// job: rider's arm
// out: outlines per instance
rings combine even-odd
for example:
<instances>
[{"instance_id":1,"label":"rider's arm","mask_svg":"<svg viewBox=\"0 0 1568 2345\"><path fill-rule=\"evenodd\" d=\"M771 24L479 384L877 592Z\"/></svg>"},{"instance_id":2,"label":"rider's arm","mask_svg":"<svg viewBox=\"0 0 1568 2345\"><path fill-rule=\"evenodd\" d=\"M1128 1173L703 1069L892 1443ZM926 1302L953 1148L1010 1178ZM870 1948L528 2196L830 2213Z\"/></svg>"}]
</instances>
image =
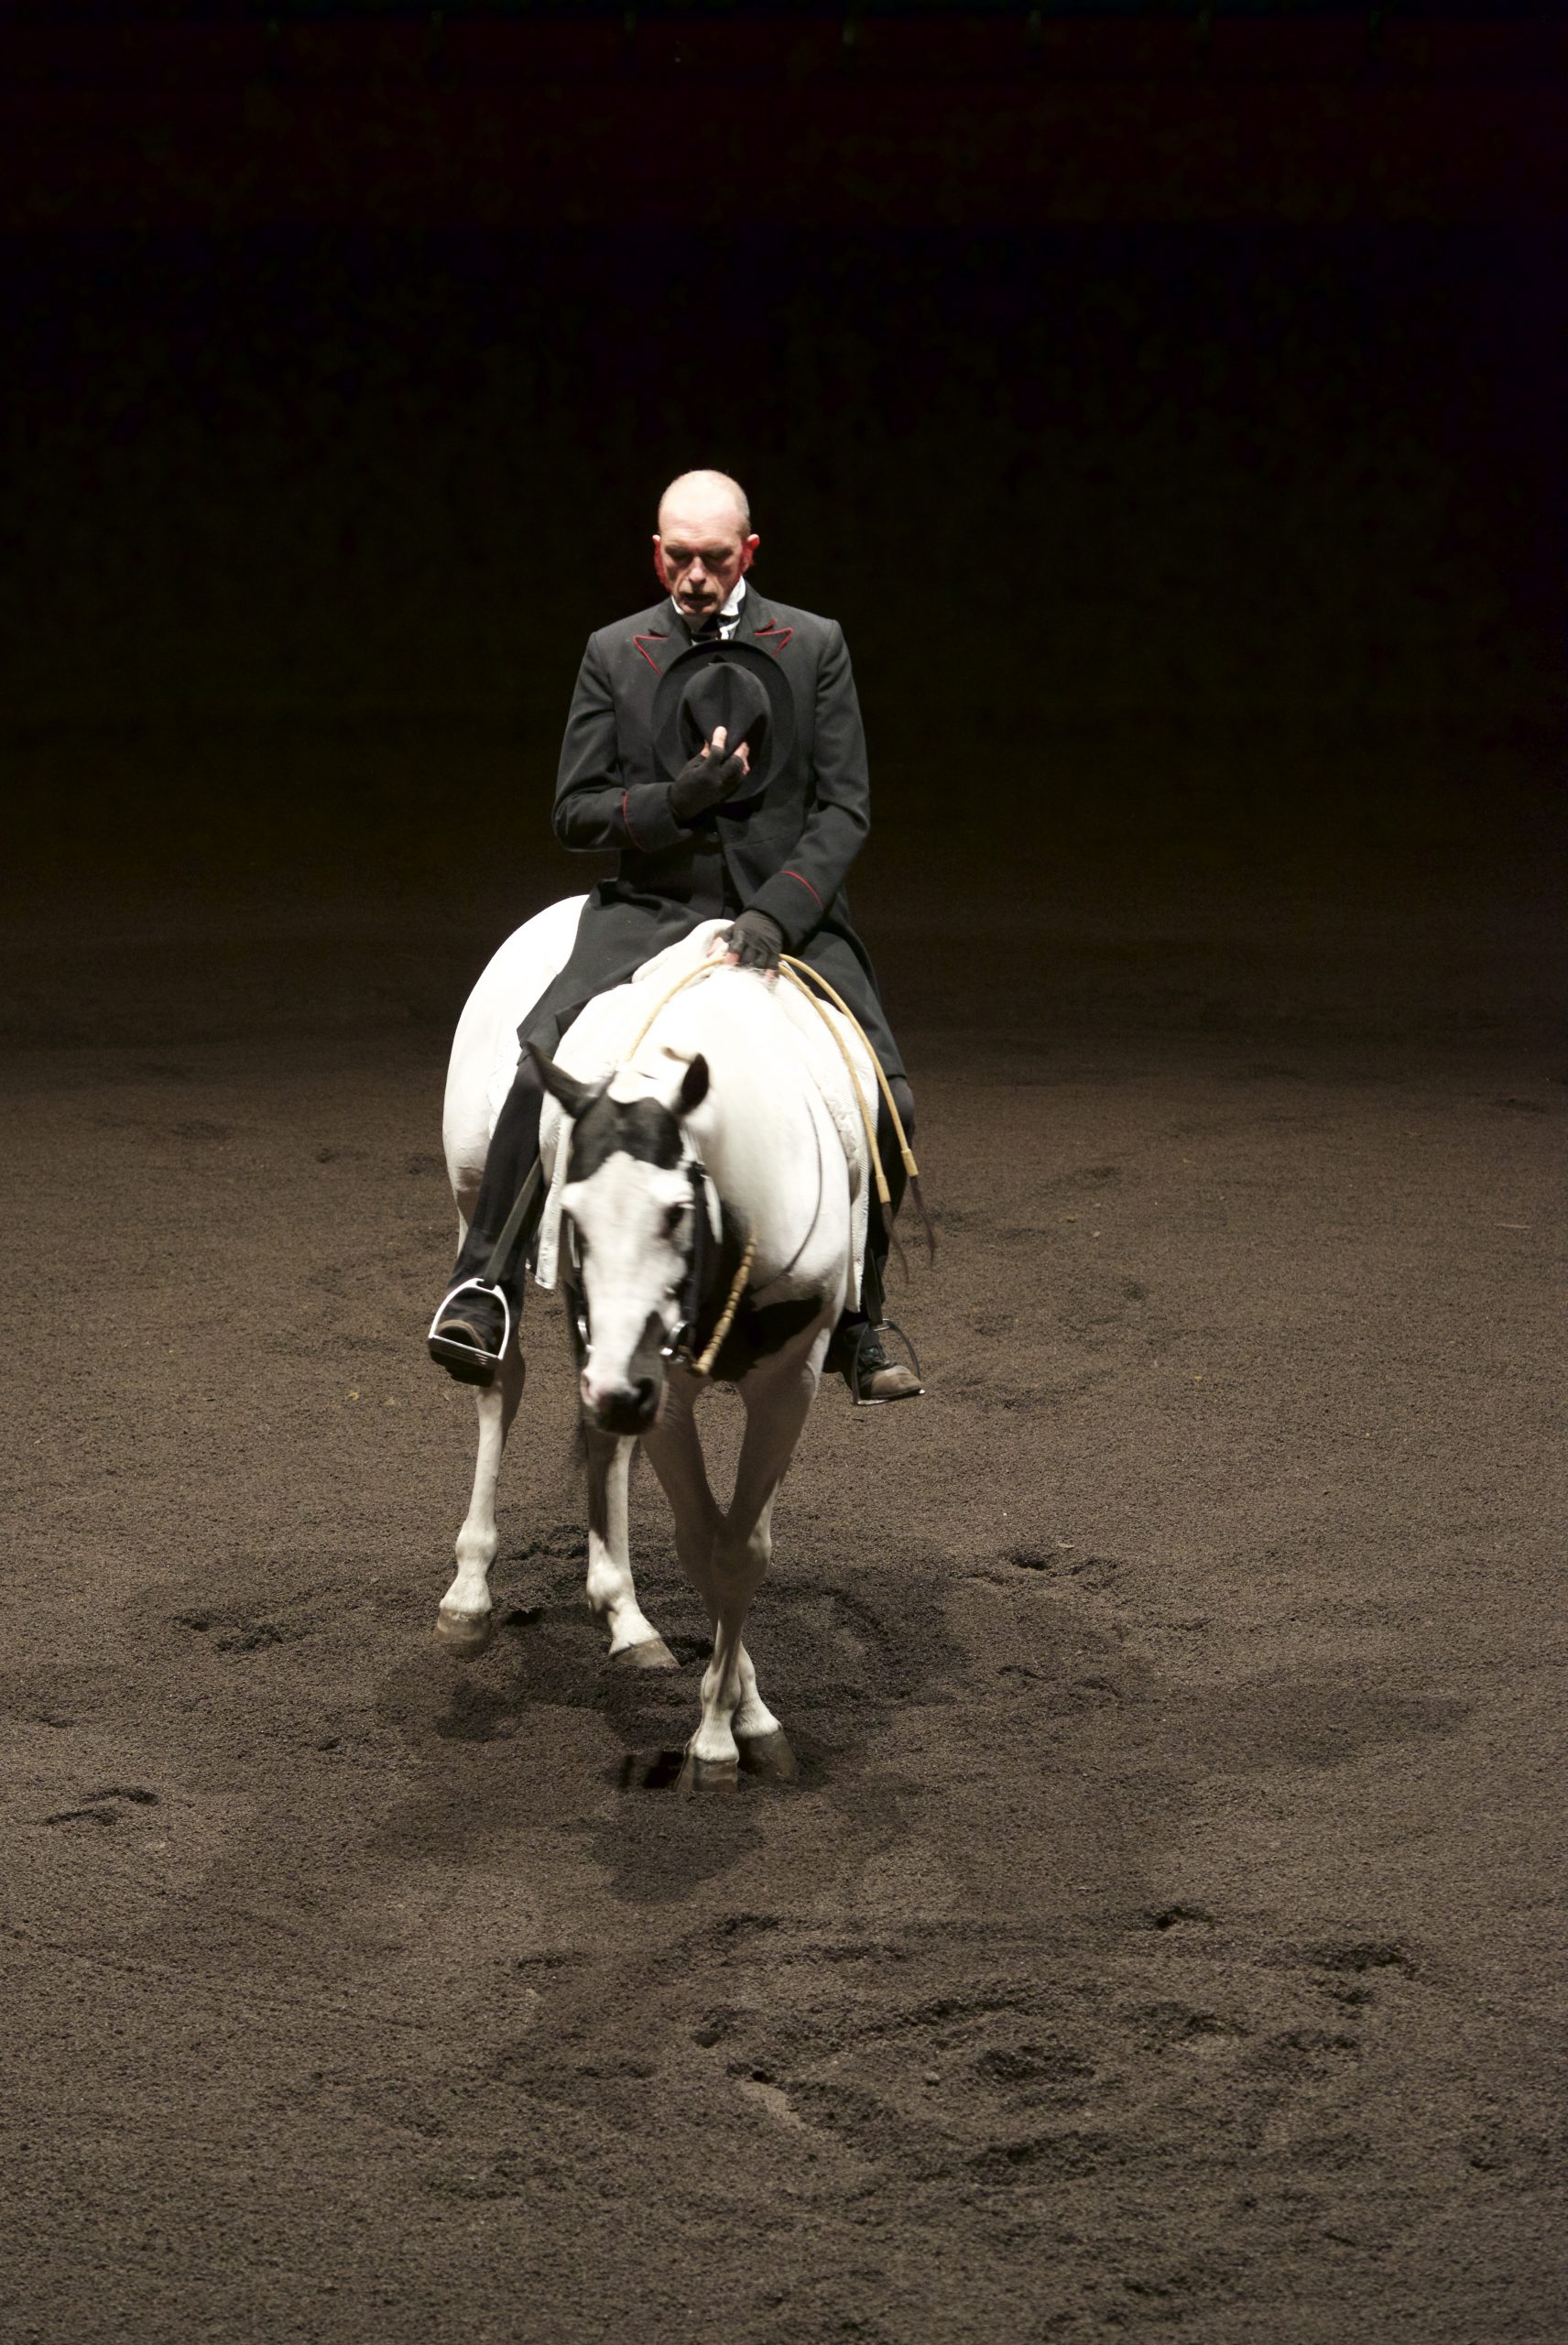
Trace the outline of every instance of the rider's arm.
<instances>
[{"instance_id":1,"label":"rider's arm","mask_svg":"<svg viewBox=\"0 0 1568 2345\"><path fill-rule=\"evenodd\" d=\"M675 843L685 828L672 813L667 783L622 783L615 704L603 649L596 638L591 638L580 671L563 738L552 817L555 837L568 849L656 852Z\"/></svg>"},{"instance_id":2,"label":"rider's arm","mask_svg":"<svg viewBox=\"0 0 1568 2345\"><path fill-rule=\"evenodd\" d=\"M751 896L746 909L764 912L779 924L787 949L797 953L817 929L841 887L869 829L869 780L864 728L849 657L841 627L832 622L818 672L813 758L814 802L785 866Z\"/></svg>"}]
</instances>

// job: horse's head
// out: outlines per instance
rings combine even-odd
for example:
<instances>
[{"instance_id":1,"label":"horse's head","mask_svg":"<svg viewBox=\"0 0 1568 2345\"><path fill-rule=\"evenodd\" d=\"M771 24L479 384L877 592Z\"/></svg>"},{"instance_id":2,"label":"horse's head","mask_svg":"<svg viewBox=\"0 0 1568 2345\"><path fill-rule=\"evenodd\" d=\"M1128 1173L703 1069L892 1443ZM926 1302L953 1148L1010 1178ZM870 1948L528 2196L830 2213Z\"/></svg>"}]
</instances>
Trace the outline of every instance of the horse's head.
<instances>
[{"instance_id":1,"label":"horse's head","mask_svg":"<svg viewBox=\"0 0 1568 2345\"><path fill-rule=\"evenodd\" d=\"M648 1094L617 1100L609 1086L583 1085L536 1053L541 1080L573 1122L561 1209L574 1245L579 1310L580 1393L583 1406L602 1429L622 1434L638 1434L654 1420L662 1396L666 1358L681 1330L697 1235L691 1156L680 1126L707 1095L710 1070L700 1054L686 1064L669 1101Z\"/></svg>"}]
</instances>

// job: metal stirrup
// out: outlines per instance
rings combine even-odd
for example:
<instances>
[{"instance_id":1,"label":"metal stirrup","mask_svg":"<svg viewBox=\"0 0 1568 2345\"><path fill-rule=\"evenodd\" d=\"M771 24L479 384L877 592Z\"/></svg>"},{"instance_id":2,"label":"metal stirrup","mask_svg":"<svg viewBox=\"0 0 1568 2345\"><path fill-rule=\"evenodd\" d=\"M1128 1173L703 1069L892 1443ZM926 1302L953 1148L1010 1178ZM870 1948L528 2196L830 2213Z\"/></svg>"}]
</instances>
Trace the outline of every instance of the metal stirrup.
<instances>
[{"instance_id":1,"label":"metal stirrup","mask_svg":"<svg viewBox=\"0 0 1568 2345\"><path fill-rule=\"evenodd\" d=\"M887 1331L898 1335L909 1355L909 1360L922 1395L924 1389L923 1371L914 1346L903 1328L890 1320L875 1325L868 1320L855 1331L849 1363L848 1383L853 1405L859 1408L889 1405L887 1402L864 1397L861 1391L862 1356L867 1343Z\"/></svg>"},{"instance_id":2,"label":"metal stirrup","mask_svg":"<svg viewBox=\"0 0 1568 2345\"><path fill-rule=\"evenodd\" d=\"M470 1361L498 1369L511 1342L515 1323L511 1307L501 1282L539 1194L543 1181L542 1159L537 1155L482 1271L455 1284L435 1311L426 1342L443 1365L463 1367ZM457 1298L468 1291L498 1300L503 1313L503 1337L495 1354L437 1333Z\"/></svg>"},{"instance_id":3,"label":"metal stirrup","mask_svg":"<svg viewBox=\"0 0 1568 2345\"><path fill-rule=\"evenodd\" d=\"M513 1331L513 1317L504 1291L481 1277L471 1277L453 1286L435 1313L426 1339L434 1356L444 1364L485 1363L494 1370L498 1369L508 1347ZM471 1290L499 1301L503 1314L503 1336L498 1351L493 1354L480 1347L438 1333L441 1324L459 1296Z\"/></svg>"}]
</instances>

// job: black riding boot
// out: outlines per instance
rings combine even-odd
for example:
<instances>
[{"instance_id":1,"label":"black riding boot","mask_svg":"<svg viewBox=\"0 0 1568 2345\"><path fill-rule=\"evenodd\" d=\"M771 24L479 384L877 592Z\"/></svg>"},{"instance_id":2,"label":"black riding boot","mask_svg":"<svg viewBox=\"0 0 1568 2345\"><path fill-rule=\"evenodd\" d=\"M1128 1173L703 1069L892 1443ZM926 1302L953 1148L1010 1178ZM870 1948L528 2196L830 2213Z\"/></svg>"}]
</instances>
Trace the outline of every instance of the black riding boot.
<instances>
[{"instance_id":1,"label":"black riding boot","mask_svg":"<svg viewBox=\"0 0 1568 2345\"><path fill-rule=\"evenodd\" d=\"M918 1368L890 1359L882 1342L886 1266L891 1244L892 1225L905 1193L908 1176L886 1100L879 1094L876 1138L890 1194L886 1210L874 1190L869 1200L866 1257L859 1308L844 1310L831 1343L825 1365L844 1375L854 1400L864 1405L918 1396L923 1390ZM907 1139L912 1140L914 1122L913 1095L903 1076L889 1077Z\"/></svg>"},{"instance_id":2,"label":"black riding boot","mask_svg":"<svg viewBox=\"0 0 1568 2345\"><path fill-rule=\"evenodd\" d=\"M492 1139L474 1212L427 1344L432 1358L458 1380L486 1387L493 1381L508 1338L520 1329L524 1287L523 1253L538 1224L542 1203L542 1184L499 1265L491 1260L520 1192L538 1161L543 1087L531 1057L524 1053Z\"/></svg>"}]
</instances>

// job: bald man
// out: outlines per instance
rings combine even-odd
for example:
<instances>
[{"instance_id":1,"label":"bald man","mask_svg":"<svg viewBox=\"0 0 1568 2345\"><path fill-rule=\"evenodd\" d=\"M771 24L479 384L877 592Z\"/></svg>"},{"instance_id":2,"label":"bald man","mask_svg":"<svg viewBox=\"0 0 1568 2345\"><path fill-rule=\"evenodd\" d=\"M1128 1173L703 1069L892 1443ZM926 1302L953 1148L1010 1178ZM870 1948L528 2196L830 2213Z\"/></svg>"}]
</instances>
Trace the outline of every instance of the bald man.
<instances>
[{"instance_id":1,"label":"bald man","mask_svg":"<svg viewBox=\"0 0 1568 2345\"><path fill-rule=\"evenodd\" d=\"M702 469L680 475L661 498L652 551L661 601L591 636L568 716L554 802L554 834L566 848L619 855L617 873L591 892L568 963L520 1026L519 1040L550 1056L584 1004L707 919L729 916L727 961L767 972L785 950L818 967L855 1011L887 1072L907 1129L913 1129L913 1102L866 951L849 924L844 879L868 829L869 781L862 722L844 634L834 620L763 599L748 579L759 545L744 491L728 474ZM500 1295L481 1278L538 1151L542 1086L526 1048L491 1144L476 1211L430 1340L432 1356L460 1380L488 1385L496 1371L504 1325ZM873 1200L864 1311L847 1314L828 1357L863 1403L913 1397L922 1389L911 1369L888 1358L878 1332L888 1234ZM879 1141L897 1211L904 1171L884 1109ZM523 1236L500 1285L520 1325Z\"/></svg>"}]
</instances>

